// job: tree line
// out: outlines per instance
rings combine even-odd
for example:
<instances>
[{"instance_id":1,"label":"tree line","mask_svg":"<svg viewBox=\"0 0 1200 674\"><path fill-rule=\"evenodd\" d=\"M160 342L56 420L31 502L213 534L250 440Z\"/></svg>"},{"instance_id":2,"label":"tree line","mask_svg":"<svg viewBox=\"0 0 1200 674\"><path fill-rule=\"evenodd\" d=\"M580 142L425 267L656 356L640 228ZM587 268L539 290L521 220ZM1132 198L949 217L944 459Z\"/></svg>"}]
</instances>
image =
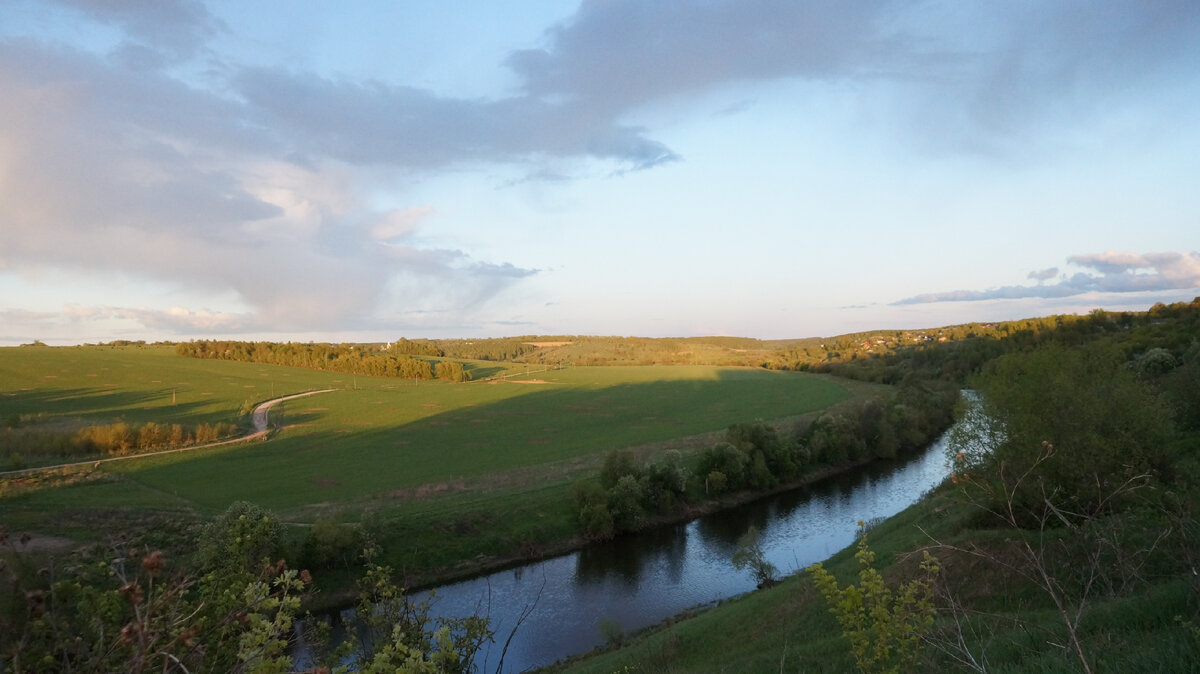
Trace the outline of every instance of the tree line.
<instances>
[{"instance_id":1,"label":"tree line","mask_svg":"<svg viewBox=\"0 0 1200 674\"><path fill-rule=\"evenodd\" d=\"M648 517L671 514L696 504L738 493L760 493L800 481L814 472L841 469L879 458L894 458L923 448L952 423L957 387L929 381L920 386L902 387L889 400L869 399L839 410L825 412L814 421L784 433L762 420L731 425L722 440L688 458L676 450L667 450L651 461L640 464L629 450L616 450L607 454L598 477L579 481L572 486L580 531L587 539L602 540L640 527Z\"/></svg>"},{"instance_id":2,"label":"tree line","mask_svg":"<svg viewBox=\"0 0 1200 674\"><path fill-rule=\"evenodd\" d=\"M469 381L472 375L462 362L448 360L432 360L408 354L424 350L419 342L398 341L395 348L355 344L251 342L207 340L197 340L176 345L176 354L187 357L261 363L373 376L382 376L421 380L437 379L456 382Z\"/></svg>"},{"instance_id":3,"label":"tree line","mask_svg":"<svg viewBox=\"0 0 1200 674\"><path fill-rule=\"evenodd\" d=\"M2 464L6 470L18 470L30 465L44 465L53 461L74 458L104 456L121 456L161 449L214 442L235 436L241 431L236 424L223 422L203 423L193 426L148 422L140 425L122 422L100 425L90 425L71 431L25 424L18 418L9 420L8 425L0 431L0 456L5 460Z\"/></svg>"}]
</instances>

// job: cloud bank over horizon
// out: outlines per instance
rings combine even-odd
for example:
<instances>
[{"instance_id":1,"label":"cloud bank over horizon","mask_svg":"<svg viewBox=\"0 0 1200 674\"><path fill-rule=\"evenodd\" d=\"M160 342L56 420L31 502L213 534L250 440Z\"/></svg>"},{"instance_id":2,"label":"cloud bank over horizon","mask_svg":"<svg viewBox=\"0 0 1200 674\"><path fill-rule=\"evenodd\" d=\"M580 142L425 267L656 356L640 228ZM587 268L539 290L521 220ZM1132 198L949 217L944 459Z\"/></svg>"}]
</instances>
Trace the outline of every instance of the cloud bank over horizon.
<instances>
[{"instance_id":1,"label":"cloud bank over horizon","mask_svg":"<svg viewBox=\"0 0 1200 674\"><path fill-rule=\"evenodd\" d=\"M1006 286L984 290L960 290L922 294L892 302L895 306L917 304L976 301L998 299L1045 298L1069 297L1097 292L1108 293L1141 293L1149 291L1200 289L1200 253L1140 253L1111 251L1103 253L1071 256L1068 260L1073 265L1093 270L1100 274L1081 272L1068 276L1064 274L1058 283L1029 286ZM1042 271L1029 273L1029 278L1043 281L1058 275L1057 267Z\"/></svg>"},{"instance_id":2,"label":"cloud bank over horizon","mask_svg":"<svg viewBox=\"0 0 1200 674\"><path fill-rule=\"evenodd\" d=\"M519 324L551 332L596 330L601 305L613 313L612 332L726 330L742 322L747 332L775 330L765 298L757 319L735 300L675 303L652 292L623 312L595 298L602 288L668 288L663 278L703 274L695 260L722 248L738 259L728 277L744 294L763 286L752 248L697 240L692 254L671 250L689 227L715 232L726 200L746 199L754 230L783 240L817 231L859 207L833 195L800 202L776 190L769 200L741 196L829 160L813 137L846 133L845 174L863 183L839 188L868 194L890 189L866 167L893 164L954 175L1005 176L1016 182L1038 166L1085 159L1117 140L1152 148L1178 127L1186 144L1199 136L1183 110L1168 105L1200 90L1200 5L1182 2L967 6L952 3L723 1L695 5L636 1L583 2L567 14L544 11L544 24L498 26L497 35L467 33L467 22L442 8L365 4L352 11L378 15L377 25L358 23L336 34L336 15L276 16L281 32L263 33L262 9L196 0L101 4L87 0L14 0L0 32L0 286L9 340L43 330L71 335L138 330L165 335L370 332L401 329L485 334ZM1068 262L1086 271L1058 279L1057 267L1029 273L1037 285L915 294L892 306L999 298L1056 298L1094 291L1116 293L1196 287L1197 253L1074 255ZM486 95L465 95L444 73L424 80L404 68L431 70L475 43L493 45L492 60L464 65L455 75L477 77ZM394 63L371 55L403 44L404 10L447 33ZM873 290L802 264L785 283L806 288L811 273L858 292L830 306L863 306L894 285L880 279ZM632 245L610 251L607 272L588 261L599 240L625 238L662 250L659 261L625 262ZM705 307L719 317L670 313L671 323L625 323L665 305ZM1165 223L1150 249L1184 245L1175 223ZM304 35L328 24L332 49ZM737 156L741 175L731 182L721 159ZM1094 250L1137 243L1114 237ZM642 212L664 214L650 226L638 219ZM725 294L697 280L699 294Z\"/></svg>"}]
</instances>

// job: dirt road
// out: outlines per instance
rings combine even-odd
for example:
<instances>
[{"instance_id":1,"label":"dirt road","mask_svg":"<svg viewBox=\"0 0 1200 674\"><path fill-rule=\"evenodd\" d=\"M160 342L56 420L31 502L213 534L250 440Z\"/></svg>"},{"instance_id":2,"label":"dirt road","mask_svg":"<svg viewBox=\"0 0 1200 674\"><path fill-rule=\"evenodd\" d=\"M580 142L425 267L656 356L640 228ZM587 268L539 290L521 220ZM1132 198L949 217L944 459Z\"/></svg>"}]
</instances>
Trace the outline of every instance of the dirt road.
<instances>
[{"instance_id":1,"label":"dirt road","mask_svg":"<svg viewBox=\"0 0 1200 674\"><path fill-rule=\"evenodd\" d=\"M224 441L131 455L98 459L11 471L0 471L0 478L32 474L42 471L76 467L97 466L102 463L141 458L160 455L186 452L252 440L264 437L269 433L268 418L270 409L276 404L289 400L334 391L338 389L324 389L285 396L264 402L255 407L252 416L253 430L247 435Z\"/></svg>"}]
</instances>

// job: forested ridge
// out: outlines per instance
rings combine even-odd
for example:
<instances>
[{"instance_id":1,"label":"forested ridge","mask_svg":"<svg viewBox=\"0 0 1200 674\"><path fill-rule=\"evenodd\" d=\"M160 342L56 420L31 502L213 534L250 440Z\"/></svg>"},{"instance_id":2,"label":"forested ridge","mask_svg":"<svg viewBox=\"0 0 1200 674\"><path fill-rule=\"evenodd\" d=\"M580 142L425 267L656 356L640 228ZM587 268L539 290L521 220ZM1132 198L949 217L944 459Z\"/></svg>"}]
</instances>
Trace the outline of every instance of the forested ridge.
<instances>
[{"instance_id":1,"label":"forested ridge","mask_svg":"<svg viewBox=\"0 0 1200 674\"><path fill-rule=\"evenodd\" d=\"M1200 298L1189 303L1159 304L1144 312L1109 312L1098 309L1086 315L1061 315L986 323L970 323L926 329L878 330L827 337L777 340L731 337L654 338L575 335L533 335L499 338L461 339L399 339L389 343L287 343L201 340L176 344L177 353L184 356L276 364L361 374L421 379L454 378L454 363L440 359L511 362L550 365L716 365L827 373L878 383L897 384L911 374L921 378L961 382L985 362L1004 353L1031 348L1048 340L1073 345L1101 335L1131 332L1133 340L1152 340L1141 327L1184 318L1200 306ZM446 378L436 369L444 364Z\"/></svg>"}]
</instances>

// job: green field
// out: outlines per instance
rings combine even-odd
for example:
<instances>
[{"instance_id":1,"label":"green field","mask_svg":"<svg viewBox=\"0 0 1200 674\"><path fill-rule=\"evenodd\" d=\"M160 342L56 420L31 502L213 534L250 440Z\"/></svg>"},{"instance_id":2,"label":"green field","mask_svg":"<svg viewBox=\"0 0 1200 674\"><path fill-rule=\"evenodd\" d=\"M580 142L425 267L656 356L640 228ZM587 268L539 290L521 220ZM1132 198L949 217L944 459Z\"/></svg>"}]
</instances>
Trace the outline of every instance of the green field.
<instances>
[{"instance_id":1,"label":"green field","mask_svg":"<svg viewBox=\"0 0 1200 674\"><path fill-rule=\"evenodd\" d=\"M367 511L386 521L391 536L406 530L405 540L439 525L462 529L463 538L503 514L506 522L484 553L499 556L573 535L568 489L571 480L594 474L607 450L636 447L648 454L667 447L696 448L693 438L753 419L785 419L820 410L852 396L844 386L827 377L755 369L702 366L656 367L574 367L525 373L525 365L511 367L508 380L453 383L356 376L267 365L181 358L166 347L0 348L0 419L29 414L50 425L59 420L196 423L235 420L248 404L296 392L328 388L339 390L287 402L271 421L283 427L271 440L102 464L92 482L29 491L4 499L5 509L17 523L72 535L96 535L93 513L141 511L180 512L207 518L237 500L247 500L276 511L287 521L304 523L322 516L354 521ZM421 566L453 562L457 555L440 549ZM479 554L480 542L466 544L461 554ZM494 373L503 367L481 362L471 366Z\"/></svg>"}]
</instances>

